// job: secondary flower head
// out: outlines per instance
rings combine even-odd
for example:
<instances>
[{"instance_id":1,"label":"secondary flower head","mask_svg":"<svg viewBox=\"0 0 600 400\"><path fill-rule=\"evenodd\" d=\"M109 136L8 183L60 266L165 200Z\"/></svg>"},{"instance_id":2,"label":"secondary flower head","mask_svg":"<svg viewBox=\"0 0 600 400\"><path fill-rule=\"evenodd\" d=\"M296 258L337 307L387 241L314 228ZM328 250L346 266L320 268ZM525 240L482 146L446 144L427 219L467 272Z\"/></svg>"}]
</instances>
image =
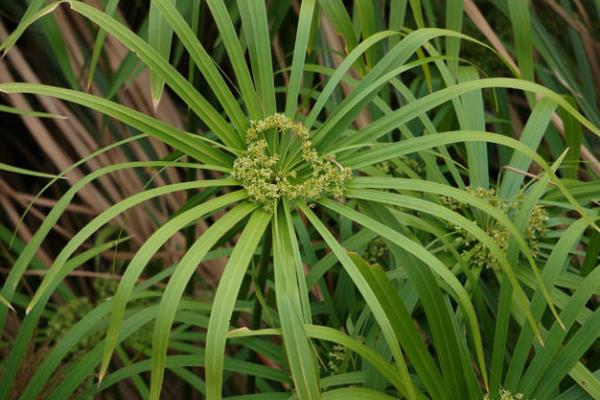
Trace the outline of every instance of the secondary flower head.
<instances>
[{"instance_id":1,"label":"secondary flower head","mask_svg":"<svg viewBox=\"0 0 600 400\"><path fill-rule=\"evenodd\" d=\"M481 243L478 238L461 227L455 226L455 242L462 249L464 254L471 254L471 262L476 265L489 267L493 269L499 269L498 261L488 248ZM548 213L542 205L535 205L529 217L525 228L524 237L534 257L538 257L541 239L545 236L547 228ZM494 189L473 188L467 187L466 191L478 198L484 200L490 205L508 216L512 215L521 208L523 198L516 198L513 202L508 202L498 196ZM490 236L502 251L507 251L511 235L507 228L499 224L493 219L489 218L481 228ZM467 205L452 198L444 197L441 199L447 207L466 216L469 209Z\"/></svg>"}]
</instances>

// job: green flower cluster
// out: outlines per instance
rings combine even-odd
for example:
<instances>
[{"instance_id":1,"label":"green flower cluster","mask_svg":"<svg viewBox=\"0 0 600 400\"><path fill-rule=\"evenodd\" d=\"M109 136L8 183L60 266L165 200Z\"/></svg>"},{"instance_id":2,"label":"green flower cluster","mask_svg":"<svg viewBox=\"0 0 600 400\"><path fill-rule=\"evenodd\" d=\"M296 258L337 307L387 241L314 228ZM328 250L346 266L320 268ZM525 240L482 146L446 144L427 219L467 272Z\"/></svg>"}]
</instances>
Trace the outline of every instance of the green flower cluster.
<instances>
[{"instance_id":1,"label":"green flower cluster","mask_svg":"<svg viewBox=\"0 0 600 400\"><path fill-rule=\"evenodd\" d=\"M277 200L284 198L294 201L314 202L323 196L329 195L339 198L343 196L345 186L351 177L351 170L338 164L333 158L324 159L320 157L312 145L308 130L301 124L293 121L281 114L275 114L258 121L253 121L246 135L246 141L247 147L243 154L235 160L231 176L240 182L247 191L252 201L268 210L272 209ZM300 140L300 161L290 160L294 168L290 170L284 170L280 154L271 151L268 143L264 136L270 129L281 135L292 135L292 139Z\"/></svg>"},{"instance_id":2,"label":"green flower cluster","mask_svg":"<svg viewBox=\"0 0 600 400\"><path fill-rule=\"evenodd\" d=\"M507 390L501 388L500 390L499 388L499 400L522 400L524 399L524 395L522 393L518 393L514 394ZM483 400L489 400L490 398L488 394L485 394Z\"/></svg>"},{"instance_id":3,"label":"green flower cluster","mask_svg":"<svg viewBox=\"0 0 600 400\"><path fill-rule=\"evenodd\" d=\"M46 327L42 333L49 344L57 344L65 334L78 322L93 310L98 304L105 299L113 296L118 285L118 281L107 279L95 279L92 284L95 290L97 301L92 303L88 297L77 297L71 300L67 303L58 307L54 315L50 318ZM125 345L141 352L151 348L153 329L153 324L149 323L139 329L125 339ZM98 331L82 340L77 343L77 346L70 352L76 354L82 352L88 351L94 347L104 336L104 331ZM150 303L144 300L131 301L132 306L146 306Z\"/></svg>"},{"instance_id":4,"label":"green flower cluster","mask_svg":"<svg viewBox=\"0 0 600 400\"><path fill-rule=\"evenodd\" d=\"M151 348L153 332L153 323L148 323L141 327L125 339L125 345L130 348L142 353ZM93 282L93 286L95 290L95 294L98 300L97 305L102 301L115 295L119 283L117 280L109 279L95 279ZM148 301L144 299L134 300L129 303L132 307L144 307L150 305Z\"/></svg>"},{"instance_id":5,"label":"green flower cluster","mask_svg":"<svg viewBox=\"0 0 600 400\"><path fill-rule=\"evenodd\" d=\"M338 374L341 372L340 368L342 364L346 357L346 350L344 346L336 344L328 354L328 367L329 371L333 374Z\"/></svg>"},{"instance_id":6,"label":"green flower cluster","mask_svg":"<svg viewBox=\"0 0 600 400\"><path fill-rule=\"evenodd\" d=\"M77 297L65 304L58 307L55 313L49 321L44 333L44 335L50 343L58 343L63 336L81 319L94 309L92 302L88 298L82 297ZM78 342L77 346L72 352L82 351L93 347L101 338L102 334L98 333L88 336L84 339Z\"/></svg>"},{"instance_id":7,"label":"green flower cluster","mask_svg":"<svg viewBox=\"0 0 600 400\"><path fill-rule=\"evenodd\" d=\"M106 299L115 295L119 282L114 279L94 279L92 285L94 289L95 295L97 299Z\"/></svg>"},{"instance_id":8,"label":"green flower cluster","mask_svg":"<svg viewBox=\"0 0 600 400\"><path fill-rule=\"evenodd\" d=\"M152 348L152 344L154 327L153 321L144 325L137 330L128 337L125 341L126 346L134 350L139 353L145 354Z\"/></svg>"},{"instance_id":9,"label":"green flower cluster","mask_svg":"<svg viewBox=\"0 0 600 400\"><path fill-rule=\"evenodd\" d=\"M455 226L454 229L456 234L455 243L463 250L463 254L471 253L471 263L482 267L486 266L495 269L499 268L498 262L487 247L482 244L476 237L461 227ZM546 223L548 219L548 212L540 205L536 205L528 219L524 234L525 239L534 257L536 257L539 251L540 240L544 237L547 229ZM522 203L521 197L510 203L500 198L493 189L486 190L482 188L473 189L468 186L467 191L477 197L485 201L491 206L505 214L511 216L521 207ZM486 225L482 228L494 241L503 252L507 250L510 237L509 231L492 218L488 218ZM442 202L449 208L464 215L468 212L469 206L452 198L442 197Z\"/></svg>"},{"instance_id":10,"label":"green flower cluster","mask_svg":"<svg viewBox=\"0 0 600 400\"><path fill-rule=\"evenodd\" d=\"M373 264L378 263L380 259L384 256L387 248L385 242L381 237L377 237L369 242L364 252L363 256L364 260L368 262L369 264Z\"/></svg>"}]
</instances>

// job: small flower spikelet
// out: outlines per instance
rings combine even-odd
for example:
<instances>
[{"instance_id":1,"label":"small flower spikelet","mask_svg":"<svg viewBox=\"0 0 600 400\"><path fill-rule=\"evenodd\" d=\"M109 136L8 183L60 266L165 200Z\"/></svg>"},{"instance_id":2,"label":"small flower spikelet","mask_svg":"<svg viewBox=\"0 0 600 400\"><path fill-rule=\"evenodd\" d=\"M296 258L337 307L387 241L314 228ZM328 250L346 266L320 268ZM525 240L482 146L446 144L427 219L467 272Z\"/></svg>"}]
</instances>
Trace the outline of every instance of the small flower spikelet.
<instances>
[{"instance_id":1,"label":"small flower spikelet","mask_svg":"<svg viewBox=\"0 0 600 400\"><path fill-rule=\"evenodd\" d=\"M346 357L346 350L344 346L336 344L328 354L328 361L327 365L329 370L332 374L339 374L341 371L340 367Z\"/></svg>"},{"instance_id":2,"label":"small flower spikelet","mask_svg":"<svg viewBox=\"0 0 600 400\"><path fill-rule=\"evenodd\" d=\"M114 296L119 282L107 279L95 279L92 284L94 288L97 299L94 303L88 297L77 297L71 300L66 304L59 306L43 332L46 340L52 343L58 343L63 336L79 321L108 298ZM152 343L153 323L147 323L126 338L124 344L129 348L136 350L140 353L150 348ZM103 337L103 332L97 332L79 341L69 354L81 353L90 351ZM140 299L131 301L131 306L146 307L151 304L145 299Z\"/></svg>"},{"instance_id":3,"label":"small flower spikelet","mask_svg":"<svg viewBox=\"0 0 600 400\"><path fill-rule=\"evenodd\" d=\"M293 121L281 114L275 114L258 121L252 121L249 129L246 134L246 143L247 147L243 154L235 160L231 175L234 179L238 180L248 193L251 200L270 211L276 201L283 198L311 203L326 195L330 195L339 198L343 196L345 186L351 177L351 169L340 166L334 159L326 159L319 157L310 140L308 130L301 124ZM279 168L281 164L280 154L270 154L268 142L264 137L265 132L273 129L280 135L292 135L300 140L301 150L301 160L293 170L283 171ZM303 175L299 176L300 171Z\"/></svg>"},{"instance_id":4,"label":"small flower spikelet","mask_svg":"<svg viewBox=\"0 0 600 400\"><path fill-rule=\"evenodd\" d=\"M524 399L524 395L522 393L518 393L514 394L507 390L501 388L500 390L499 388L499 399L502 400L522 400ZM490 398L488 394L486 394L483 399L484 400L489 400Z\"/></svg>"},{"instance_id":5,"label":"small flower spikelet","mask_svg":"<svg viewBox=\"0 0 600 400\"><path fill-rule=\"evenodd\" d=\"M58 307L55 314L49 321L44 333L47 340L51 342L58 343L63 336L81 319L93 310L93 304L88 298L82 297L76 297L65 304ZM87 337L77 343L77 346L70 352L77 352L91 349L101 338L101 332Z\"/></svg>"},{"instance_id":6,"label":"small flower spikelet","mask_svg":"<svg viewBox=\"0 0 600 400\"><path fill-rule=\"evenodd\" d=\"M369 242L362 258L370 264L378 263L380 259L384 257L386 249L386 245L384 241L381 237L378 237Z\"/></svg>"},{"instance_id":7,"label":"small flower spikelet","mask_svg":"<svg viewBox=\"0 0 600 400\"><path fill-rule=\"evenodd\" d=\"M489 267L495 269L499 268L498 262L487 247L480 243L478 239L461 227L455 226L454 228L457 235L455 241L458 246L463 249L463 254L472 253L471 262L476 265ZM536 205L528 219L524 234L524 238L532 252L532 256L536 257L539 251L540 239L544 237L547 229L546 222L548 218L548 212L540 205ZM494 189L486 190L482 188L473 189L468 186L467 191L477 197L488 202L492 206L504 214L509 215L520 208L522 200L518 199L511 203L507 203L496 194ZM503 252L507 250L511 234L506 228L490 218L488 223L482 228L494 241ZM442 201L449 208L464 215L469 206L459 202L453 198L443 197Z\"/></svg>"}]
</instances>

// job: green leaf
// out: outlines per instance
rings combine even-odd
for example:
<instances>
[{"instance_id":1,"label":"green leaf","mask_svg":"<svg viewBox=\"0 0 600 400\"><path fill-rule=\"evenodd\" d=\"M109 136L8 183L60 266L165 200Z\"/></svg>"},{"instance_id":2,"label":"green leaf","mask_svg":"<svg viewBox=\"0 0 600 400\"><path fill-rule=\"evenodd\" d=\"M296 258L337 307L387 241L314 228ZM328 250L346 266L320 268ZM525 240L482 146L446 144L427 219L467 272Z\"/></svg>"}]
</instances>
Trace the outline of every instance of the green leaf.
<instances>
[{"instance_id":1,"label":"green leaf","mask_svg":"<svg viewBox=\"0 0 600 400\"><path fill-rule=\"evenodd\" d=\"M289 382L287 375L282 371L259 364L244 361L233 358L225 358L224 369L228 371L246 375L254 375L254 376L285 383ZM105 390L118 383L126 380L138 374L151 370L152 365L150 360L144 360L118 370L111 374L102 382L101 389ZM203 351L199 354L187 355L171 355L166 358L166 367L172 371L176 370L180 367L204 367ZM201 392L204 393L204 387Z\"/></svg>"},{"instance_id":2,"label":"green leaf","mask_svg":"<svg viewBox=\"0 0 600 400\"><path fill-rule=\"evenodd\" d=\"M49 271L33 296L27 309L30 310L34 307L40 298L50 291L70 272L66 267L66 262L77 249L82 244L99 229L114 218L132 207L143 202L156 197L177 191L227 185L228 183L235 184L231 181L225 180L205 180L203 181L195 181L166 185L135 194L117 203L94 218L74 235L59 253ZM211 207L219 208L225 205L230 201L239 200L239 196L231 196L218 198L208 206L204 206L211 211ZM150 163L146 163L146 165L161 165L158 162ZM125 285L122 280L121 285Z\"/></svg>"},{"instance_id":3,"label":"green leaf","mask_svg":"<svg viewBox=\"0 0 600 400\"><path fill-rule=\"evenodd\" d=\"M600 269L597 268L581 283L561 313L561 317L567 329L564 329L555 323L546 338L547 345L540 351L536 355L522 378L520 387L526 396L530 396L534 394L536 398L549 398L558 384L597 339L600 331L600 310L595 310L590 317L569 339L568 343L563 343L579 311L585 307L591 296L597 293L600 288Z\"/></svg>"},{"instance_id":4,"label":"green leaf","mask_svg":"<svg viewBox=\"0 0 600 400\"><path fill-rule=\"evenodd\" d=\"M163 18L170 24L190 55L191 60L198 68L207 82L209 87L215 94L226 114L231 120L238 132L238 136L242 138L248 127L248 122L236 98L234 97L225 80L219 71L216 64L204 47L193 31L188 25L183 17L177 10L170 0L154 0L156 7L160 9ZM241 142L239 139L236 144L241 148ZM195 1L194 6L200 3Z\"/></svg>"},{"instance_id":5,"label":"green leaf","mask_svg":"<svg viewBox=\"0 0 600 400\"><path fill-rule=\"evenodd\" d=\"M320 93L318 99L312 107L310 112L304 121L304 125L310 129L314 124L325 105L340 82L352 67L369 48L384 39L394 37L400 33L389 31L383 31L374 34L363 41L351 51L343 61L336 69L329 79L326 85Z\"/></svg>"},{"instance_id":6,"label":"green leaf","mask_svg":"<svg viewBox=\"0 0 600 400\"><path fill-rule=\"evenodd\" d=\"M98 62L101 55L103 45L106 37L106 33L103 29L99 29L96 38L91 58L90 58L88 75L87 90L89 91L91 87L94 77ZM105 13L110 16L113 16L115 12L119 2L119 0L108 0L105 7Z\"/></svg>"},{"instance_id":7,"label":"green leaf","mask_svg":"<svg viewBox=\"0 0 600 400\"><path fill-rule=\"evenodd\" d=\"M30 0L25 12L22 16L17 27L13 32L5 41L0 47L0 49L6 49L6 52L13 45L21 34L26 30L30 23L30 21L34 15L48 7L44 7L45 0ZM11 36L17 37L17 39L11 39ZM52 5L55 7L58 5Z\"/></svg>"},{"instance_id":8,"label":"green leaf","mask_svg":"<svg viewBox=\"0 0 600 400\"><path fill-rule=\"evenodd\" d=\"M207 4L210 9L228 55L238 83L242 99L247 108L250 119L255 120L259 120L263 115L258 98L257 93L252 82L251 76L245 61L244 53L241 44L234 27L223 0L207 0Z\"/></svg>"},{"instance_id":9,"label":"green leaf","mask_svg":"<svg viewBox=\"0 0 600 400\"><path fill-rule=\"evenodd\" d=\"M296 391L299 399L321 399L318 369L311 345L304 330L304 315L307 310L303 311L300 301L299 283L296 271L298 267L294 255L292 244L296 239L289 225L288 212L283 205L276 208L273 224L273 249L275 289L277 305L285 348L288 355L288 360Z\"/></svg>"},{"instance_id":10,"label":"green leaf","mask_svg":"<svg viewBox=\"0 0 600 400\"><path fill-rule=\"evenodd\" d=\"M348 274L365 300L379 325L395 360L399 367L402 378L402 386L397 388L410 399L416 399L418 393L411 380L408 374L408 370L401 350L392 328L390 321L372 289L346 251L337 241L315 214L306 205L299 205L299 207L322 237L345 269Z\"/></svg>"},{"instance_id":11,"label":"green leaf","mask_svg":"<svg viewBox=\"0 0 600 400\"><path fill-rule=\"evenodd\" d=\"M315 339L323 340L338 344L358 354L372 365L396 387L400 387L403 385L402 381L402 377L397 369L371 348L355 338L351 337L336 329L324 326L312 325L305 325L304 328L309 337ZM281 335L281 329L271 329L251 330L247 328L241 328L230 331L227 338L237 338L251 336L274 335Z\"/></svg>"},{"instance_id":12,"label":"green leaf","mask_svg":"<svg viewBox=\"0 0 600 400\"><path fill-rule=\"evenodd\" d=\"M363 78L350 94L337 106L328 119L315 134L313 142L328 151L335 140L339 137L339 133L346 129L363 109L378 93L380 88L396 75L390 72L394 69L406 63L410 57L428 41L440 36L453 36L470 39L467 35L440 29L420 29L409 34L390 50ZM388 118L399 111L411 106L409 104L379 119L369 126L376 124ZM426 99L444 91L440 91L424 97ZM358 135L354 134L352 138L357 139ZM376 137L383 136L386 132Z\"/></svg>"},{"instance_id":13,"label":"green leaf","mask_svg":"<svg viewBox=\"0 0 600 400\"><path fill-rule=\"evenodd\" d=\"M469 231L489 249L498 261L503 272L507 275L515 292L517 303L526 316L539 341L543 342L536 322L528 308L528 300L515 275L513 268L503 253L489 236L473 222L446 208L430 202L413 197L383 192L376 192L350 189L349 193L353 196L361 199L390 204L422 211L451 222ZM501 223L518 243L521 251L527 259L536 276L536 279L553 314L560 324L560 320L549 293L539 275L538 269L530 250L522 236L509 219L501 212L484 201L461 190L434 183L412 179L404 180L400 178L355 178L351 185L359 183L358 187L372 187L402 190L421 191L450 197L471 205L485 212ZM451 281L455 278L442 269L438 260L431 259L438 270ZM450 287L459 295L458 283L454 282ZM328 206L340 209L341 205L331 202ZM347 212L357 213L349 208ZM403 183L411 182L406 187Z\"/></svg>"},{"instance_id":14,"label":"green leaf","mask_svg":"<svg viewBox=\"0 0 600 400\"><path fill-rule=\"evenodd\" d=\"M583 134L580 123L576 120L568 113L562 110L561 110L560 114L564 122L565 145L569 150L565 159L565 164L561 171L564 178L567 179L577 179L580 163L580 158L581 146L583 138ZM567 101L577 109L577 106L573 97L567 97Z\"/></svg>"},{"instance_id":15,"label":"green leaf","mask_svg":"<svg viewBox=\"0 0 600 400\"><path fill-rule=\"evenodd\" d=\"M66 117L59 115L49 113L32 111L28 110L24 110L19 108L2 105L0 105L0 112L15 114L28 117L44 118L55 119L66 119Z\"/></svg>"},{"instance_id":16,"label":"green leaf","mask_svg":"<svg viewBox=\"0 0 600 400\"><path fill-rule=\"evenodd\" d=\"M469 185L474 188L480 187L486 189L489 187L489 179L487 145L486 143L466 143L467 156L469 173ZM473 91L462 96L462 111L459 115L460 124L462 129L485 131L485 120L483 98L481 91ZM459 82L465 82L479 79L479 75L476 69L472 67L461 67L458 71Z\"/></svg>"},{"instance_id":17,"label":"green leaf","mask_svg":"<svg viewBox=\"0 0 600 400\"><path fill-rule=\"evenodd\" d=\"M7 397L19 370L20 370L24 355L30 343L33 334L38 327L39 320L44 310L43 306L39 305L35 308L23 318L17 334L11 344L10 354L6 359L3 364L6 369L0 381L0 398L4 399ZM67 269L72 270L92 259L101 253L128 239L123 237L122 239L100 244L73 257L66 264ZM39 370L33 377L26 390L32 393L31 399L36 398L37 393L44 388L44 384L36 384L36 379L47 379L49 373L54 372L53 368ZM54 354L59 353L63 348L58 348L51 353L50 357L55 361L57 360L51 357L58 357L58 362L63 357L59 355L55 356ZM45 304L50 297L49 292L41 302ZM74 343L65 343L67 347ZM89 324L85 327L89 328Z\"/></svg>"},{"instance_id":18,"label":"green leaf","mask_svg":"<svg viewBox=\"0 0 600 400\"><path fill-rule=\"evenodd\" d=\"M476 314L468 294L460 282L442 262L423 247L400 233L375 220L348 207L342 205L330 200L321 200L320 204L352 220L373 231L397 245L424 262L450 289L451 293L461 307L467 318L475 347L477 356L477 360L484 382L487 387L487 374L483 351L483 346L478 322ZM366 199L377 202L380 198L383 202L390 202L383 200L385 194L399 198L395 195L388 193L377 193L377 197ZM465 225L469 225L468 221L464 220ZM354 192L355 197L358 194Z\"/></svg>"},{"instance_id":19,"label":"green leaf","mask_svg":"<svg viewBox=\"0 0 600 400\"><path fill-rule=\"evenodd\" d=\"M492 358L492 373L490 389L491 393L495 393L500 390L502 377L504 373L504 363L506 351L506 344L509 333L509 318L511 313L514 309L513 304L513 292L511 284L507 276L503 276L500 281L500 289L496 317L496 326L494 336L494 340ZM550 175L544 175L526 194L514 216L515 224L518 231L521 235L525 235L530 218L535 206L539 201L546 189L550 180ZM518 245L516 240L511 237L508 241L508 245L506 251L508 262L512 265L518 265L519 261ZM536 279L542 282L542 288L546 288L547 284L535 269ZM553 172L559 166L563 159L561 158L554 163ZM545 299L547 292L540 290ZM534 319L537 317L532 313ZM516 357L515 353L512 357Z\"/></svg>"},{"instance_id":20,"label":"green leaf","mask_svg":"<svg viewBox=\"0 0 600 400\"><path fill-rule=\"evenodd\" d=\"M319 0L319 5L323 12L331 21L336 30L343 38L345 42L345 46L346 54L350 52L358 45L358 39L356 35L352 21L342 0Z\"/></svg>"},{"instance_id":21,"label":"green leaf","mask_svg":"<svg viewBox=\"0 0 600 400\"><path fill-rule=\"evenodd\" d=\"M358 144L371 143L397 127L415 118L419 115L456 97L478 89L502 87L516 89L537 94L554 102L562 107L571 114L578 121L596 135L600 137L600 129L589 121L560 96L551 90L534 83L517 79L507 78L488 78L465 82L434 92L400 108L374 122L355 134L342 140L337 143L338 148Z\"/></svg>"},{"instance_id":22,"label":"green leaf","mask_svg":"<svg viewBox=\"0 0 600 400\"><path fill-rule=\"evenodd\" d=\"M309 39L311 34L312 20L315 13L316 4L316 0L305 0L301 2L299 19L296 32L294 49L291 69L290 80L287 86L287 92L285 106L285 113L288 117L293 119L297 112L297 108L298 98L302 84L302 80L306 55L309 50Z\"/></svg>"},{"instance_id":23,"label":"green leaf","mask_svg":"<svg viewBox=\"0 0 600 400\"><path fill-rule=\"evenodd\" d=\"M257 207L249 203L243 203L229 211L222 216L205 231L188 250L179 263L166 288L162 297L157 318L155 322L152 344L152 369L150 395L150 399L159 399L167 360L167 351L175 313L182 295L189 281L200 263L213 246L232 228ZM189 223L195 220L187 215L185 219Z\"/></svg>"},{"instance_id":24,"label":"green leaf","mask_svg":"<svg viewBox=\"0 0 600 400\"><path fill-rule=\"evenodd\" d=\"M206 341L205 375L207 398L220 400L222 395L224 354L227 334L234 305L246 271L256 248L263 234L271 219L270 215L257 209L252 215L245 227L228 261L213 300Z\"/></svg>"},{"instance_id":25,"label":"green leaf","mask_svg":"<svg viewBox=\"0 0 600 400\"><path fill-rule=\"evenodd\" d=\"M46 216L41 225L20 254L13 266L5 282L1 293L6 299L10 301L20 280L49 232L78 192L87 184L104 175L121 170L132 168L175 166L179 163L165 162L131 162L111 165L92 172L76 183L64 194L53 208ZM5 311L0 308L0 326L3 326L6 315ZM152 193L159 195L165 192L167 193L173 188L164 190L164 189ZM203 166L193 165L187 165L183 164L182 166L201 168ZM182 188L190 188L189 184L184 184ZM144 197L139 201L144 201ZM135 203L135 198L131 203ZM143 192L147 195L149 192Z\"/></svg>"},{"instance_id":26,"label":"green leaf","mask_svg":"<svg viewBox=\"0 0 600 400\"><path fill-rule=\"evenodd\" d=\"M2 83L0 87L0 92L9 93L28 93L49 96L76 103L110 116L122 122L164 142L200 161L205 160L210 164L229 166L233 163L231 158L216 147L211 141L207 141L201 137L189 134L142 113L103 98L83 93L73 90L44 85L24 83Z\"/></svg>"},{"instance_id":27,"label":"green leaf","mask_svg":"<svg viewBox=\"0 0 600 400\"><path fill-rule=\"evenodd\" d=\"M15 310L8 300L7 300L2 296L0 294L0 303L4 305L10 309L14 311L16 311Z\"/></svg>"},{"instance_id":28,"label":"green leaf","mask_svg":"<svg viewBox=\"0 0 600 400\"><path fill-rule=\"evenodd\" d=\"M593 218L582 207L560 179L555 174L543 158L523 144L516 140L502 135L487 132L485 133L474 131L456 131L454 132L446 132L409 139L397 143L378 146L373 146L373 150L362 151L359 155L355 155L343 157L338 157L339 162L348 167L355 168L362 167L373 164L402 155L420 151L434 147L457 142L480 141L501 144L515 149L537 163L550 176L553 183L557 186L559 191L578 212L587 219L593 222ZM585 191L590 187L589 182L586 186Z\"/></svg>"},{"instance_id":29,"label":"green leaf","mask_svg":"<svg viewBox=\"0 0 600 400\"><path fill-rule=\"evenodd\" d=\"M243 24L245 38L248 43L248 47L255 83L261 102L261 107L265 116L273 115L277 112L276 104L271 51L270 35L265 2L258 0L238 0L237 4L240 9L240 14Z\"/></svg>"},{"instance_id":30,"label":"green leaf","mask_svg":"<svg viewBox=\"0 0 600 400\"><path fill-rule=\"evenodd\" d=\"M537 149L548 127L552 115L556 108L556 104L549 99L545 98L539 101L534 108L532 113L525 126L521 135L520 142L524 144L532 150ZM512 199L517 193L524 180L524 175L516 173L512 171L507 171L502 179L498 193L501 198ZM524 154L515 152L511 158L509 166L515 169L523 171L527 171L532 161Z\"/></svg>"},{"instance_id":31,"label":"green leaf","mask_svg":"<svg viewBox=\"0 0 600 400\"><path fill-rule=\"evenodd\" d=\"M173 90L226 145L236 148L239 144L239 139L231 127L210 103L179 73L175 67L169 64L162 55L127 28L113 18L95 8L78 1L70 1L69 3L72 9L96 24L117 39L124 45L139 56L142 61L159 77L170 86ZM158 92L152 95L159 95Z\"/></svg>"},{"instance_id":32,"label":"green leaf","mask_svg":"<svg viewBox=\"0 0 600 400\"><path fill-rule=\"evenodd\" d=\"M534 81L533 37L532 27L529 9L529 2L520 0L507 0L509 13L514 35L517 61L519 66L522 78L530 81Z\"/></svg>"},{"instance_id":33,"label":"green leaf","mask_svg":"<svg viewBox=\"0 0 600 400\"><path fill-rule=\"evenodd\" d=\"M106 345L99 374L99 381L103 379L107 370L116 345L121 323L127 303L136 282L147 264L164 243L185 226L195 222L208 214L237 201L244 200L247 196L242 190L221 196L206 202L176 216L166 223L145 241L129 264L120 282L115 295L115 302L106 337ZM202 187L219 186L219 184L207 183L211 181L198 181L205 183Z\"/></svg>"},{"instance_id":34,"label":"green leaf","mask_svg":"<svg viewBox=\"0 0 600 400\"><path fill-rule=\"evenodd\" d=\"M369 1L355 1L354 6L353 13L358 20L363 41L370 37L378 31L377 22L377 3ZM370 47L366 52L365 56L370 69L381 57L383 52L382 50L381 43Z\"/></svg>"},{"instance_id":35,"label":"green leaf","mask_svg":"<svg viewBox=\"0 0 600 400\"><path fill-rule=\"evenodd\" d=\"M377 296L391 323L397 338L420 379L433 399L450 399L444 387L440 384L443 380L435 363L424 344L409 312L396 291L393 287L381 266L377 264L369 265L356 254L350 253L350 256Z\"/></svg>"},{"instance_id":36,"label":"green leaf","mask_svg":"<svg viewBox=\"0 0 600 400\"><path fill-rule=\"evenodd\" d=\"M323 393L323 399L326 400L393 400L394 398L377 391L371 389L355 387L350 387L348 388L342 388L329 391Z\"/></svg>"},{"instance_id":37,"label":"green leaf","mask_svg":"<svg viewBox=\"0 0 600 400\"><path fill-rule=\"evenodd\" d=\"M546 287L551 287L555 285L563 267L567 261L571 252L580 240L583 233L588 225L587 221L580 219L565 230L551 252L542 271L542 277ZM533 334L529 326L523 326L515 345L512 357L508 368L504 386L509 389L516 389L521 378L532 347L535 344ZM536 321L540 321L546 306L540 289L537 287L531 301L531 310Z\"/></svg>"},{"instance_id":38,"label":"green leaf","mask_svg":"<svg viewBox=\"0 0 600 400\"><path fill-rule=\"evenodd\" d=\"M4 171L18 174L44 178L53 179L55 178L60 179L58 176L50 174L40 172L18 167L16 167L2 163L0 163L0 171ZM64 179L66 178L61 178Z\"/></svg>"},{"instance_id":39,"label":"green leaf","mask_svg":"<svg viewBox=\"0 0 600 400\"><path fill-rule=\"evenodd\" d=\"M446 2L446 12L445 17L446 29L459 32L462 31L463 24L464 0L450 0ZM446 44L445 53L451 57L458 57L460 52L460 38L454 37L446 37ZM458 75L458 61L448 61L448 67L455 77Z\"/></svg>"},{"instance_id":40,"label":"green leaf","mask_svg":"<svg viewBox=\"0 0 600 400\"><path fill-rule=\"evenodd\" d=\"M31 200L23 212L19 221L16 225L9 248L13 244L16 234L19 230L25 218L30 210L41 196L55 183L60 179L66 177L67 174L96 157L109 151L133 142L148 137L144 134L138 134L113 143L99 149L78 160L78 161L62 171L55 177L50 180Z\"/></svg>"},{"instance_id":41,"label":"green leaf","mask_svg":"<svg viewBox=\"0 0 600 400\"><path fill-rule=\"evenodd\" d=\"M155 1L150 1L148 32L148 42L167 63L170 59L173 30L172 28L163 17L162 14ZM151 92L152 102L156 110L161 98L163 92L165 81L161 77L151 70L150 72ZM176 0L169 0L174 5Z\"/></svg>"}]
</instances>

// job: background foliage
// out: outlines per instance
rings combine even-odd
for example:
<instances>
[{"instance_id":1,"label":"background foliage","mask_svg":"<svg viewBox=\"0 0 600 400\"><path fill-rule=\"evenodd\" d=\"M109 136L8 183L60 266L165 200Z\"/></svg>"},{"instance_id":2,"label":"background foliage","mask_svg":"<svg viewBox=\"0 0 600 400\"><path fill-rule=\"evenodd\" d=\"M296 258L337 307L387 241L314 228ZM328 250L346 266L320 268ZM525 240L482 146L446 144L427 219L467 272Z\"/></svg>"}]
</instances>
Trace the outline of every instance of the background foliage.
<instances>
[{"instance_id":1,"label":"background foliage","mask_svg":"<svg viewBox=\"0 0 600 400\"><path fill-rule=\"evenodd\" d=\"M2 286L0 312L0 399L83 398L388 399L600 399L599 227L598 224L600 106L600 0L535 0L241 1L22 1L0 0L1 81L0 245ZM257 122L277 114L281 129L265 129L263 143L247 138ZM302 123L308 135L290 126L292 120Z\"/></svg>"}]
</instances>

